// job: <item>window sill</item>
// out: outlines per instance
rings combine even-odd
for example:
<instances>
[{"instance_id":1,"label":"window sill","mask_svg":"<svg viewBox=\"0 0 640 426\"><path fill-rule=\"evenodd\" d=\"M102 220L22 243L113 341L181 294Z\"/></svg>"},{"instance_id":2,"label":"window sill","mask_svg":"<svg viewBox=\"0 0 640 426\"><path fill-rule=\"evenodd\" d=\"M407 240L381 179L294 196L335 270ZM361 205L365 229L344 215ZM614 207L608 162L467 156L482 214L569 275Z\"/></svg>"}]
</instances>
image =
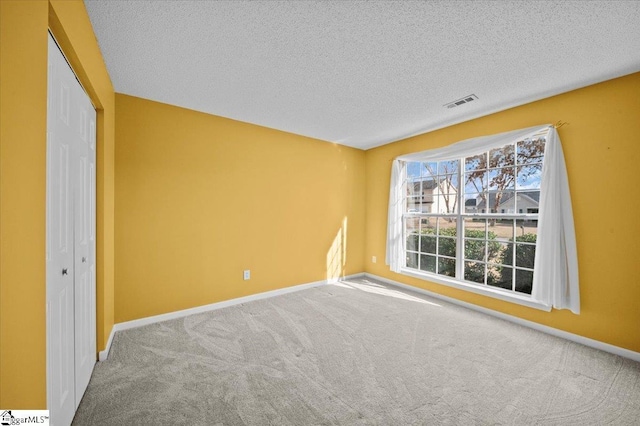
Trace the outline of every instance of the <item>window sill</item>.
<instances>
[{"instance_id":1,"label":"window sill","mask_svg":"<svg viewBox=\"0 0 640 426\"><path fill-rule=\"evenodd\" d=\"M401 268L400 273L404 275L424 280L466 291L494 298L532 308L542 310L547 312L551 312L551 307L533 299L529 296L507 293L487 286L483 287L465 283L454 279L438 275L418 272L412 269L405 268Z\"/></svg>"}]
</instances>

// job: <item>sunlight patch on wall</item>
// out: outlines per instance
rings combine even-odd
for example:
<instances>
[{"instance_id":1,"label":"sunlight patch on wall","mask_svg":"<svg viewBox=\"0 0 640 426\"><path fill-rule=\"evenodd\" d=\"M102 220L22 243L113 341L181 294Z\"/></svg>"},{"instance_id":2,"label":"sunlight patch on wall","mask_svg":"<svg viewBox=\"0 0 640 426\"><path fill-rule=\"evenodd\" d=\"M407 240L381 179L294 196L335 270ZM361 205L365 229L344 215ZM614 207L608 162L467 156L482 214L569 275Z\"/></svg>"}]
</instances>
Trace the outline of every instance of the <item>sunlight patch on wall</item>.
<instances>
[{"instance_id":1,"label":"sunlight patch on wall","mask_svg":"<svg viewBox=\"0 0 640 426\"><path fill-rule=\"evenodd\" d=\"M347 230L348 220L345 216L339 229L327 253L326 259L327 269L327 281L332 283L337 281L344 276L347 254Z\"/></svg>"}]
</instances>

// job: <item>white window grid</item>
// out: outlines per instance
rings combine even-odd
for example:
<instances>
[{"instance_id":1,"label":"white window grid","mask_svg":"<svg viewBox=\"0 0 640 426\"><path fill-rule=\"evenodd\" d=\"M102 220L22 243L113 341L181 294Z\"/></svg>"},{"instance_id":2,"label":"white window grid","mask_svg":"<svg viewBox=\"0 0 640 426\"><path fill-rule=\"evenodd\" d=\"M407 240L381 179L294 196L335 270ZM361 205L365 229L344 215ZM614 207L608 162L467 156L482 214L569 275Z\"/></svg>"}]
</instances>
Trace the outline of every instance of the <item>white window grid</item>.
<instances>
[{"instance_id":1,"label":"white window grid","mask_svg":"<svg viewBox=\"0 0 640 426\"><path fill-rule=\"evenodd\" d=\"M488 167L490 163L487 160L487 168L473 170L477 172L484 172L485 185L487 197L482 213L469 213L465 211L466 180L465 159L470 157L464 157L452 160L448 159L430 161L427 163L438 163L438 168L441 161L458 161L457 173L453 175L449 174L422 175L417 179L422 179L426 176L437 180L443 176L455 176L458 184L457 193L448 195L457 196L456 213L438 213L439 206L436 206L436 212L409 211L409 199L419 200L423 198L423 185L421 180L418 195L409 196L405 189L404 196L403 233L403 249L405 256L411 254L418 260L415 267L405 264L406 267L428 275L442 276L440 259L455 261L455 275L450 277L468 284L488 286L488 267L502 267L511 269L511 289L506 289L496 286L491 287L497 290L504 290L512 293L517 291L517 271L521 271L533 273L533 269L517 264L518 246L536 246L536 243L517 241L517 230L519 221L531 221L537 224L539 213L514 213L518 211L517 198L518 194L534 191L540 191L540 188L518 188L517 176L519 168L537 164L542 165L543 157L539 157L539 161L534 161L523 164L517 164L517 154L514 156L516 164L505 167ZM492 171L500 170L509 167L515 168L513 185L502 191L506 193L513 193L514 201L513 212L504 213L490 212L494 209L489 205L489 177ZM510 265L490 262L488 257L489 245L490 220L494 221L511 220L512 224L511 238L505 241L497 240L500 244L511 244L513 248L511 252L512 257ZM440 234L440 218L455 222L456 231L455 244L455 257L440 253L440 238L451 238ZM435 218L436 225L433 236L428 236L435 239L435 253L421 253L421 244L423 219ZM464 270L466 262L473 262L483 264L484 268L484 279L482 283L464 279ZM466 237L464 227L465 219L485 220L484 238ZM466 240L475 241L482 241L484 245L484 255L483 260L465 259ZM422 269L422 259L426 256L434 258L435 262L435 270L429 271ZM407 249L407 237L412 234L418 236L416 251ZM417 221L418 225L417 232L408 233L407 220ZM413 178L406 177L405 185L412 184L416 182ZM514 142L514 149L517 153L517 142ZM531 294L517 292L525 297ZM489 155L490 150L483 155ZM479 194L474 191L470 194Z\"/></svg>"}]
</instances>

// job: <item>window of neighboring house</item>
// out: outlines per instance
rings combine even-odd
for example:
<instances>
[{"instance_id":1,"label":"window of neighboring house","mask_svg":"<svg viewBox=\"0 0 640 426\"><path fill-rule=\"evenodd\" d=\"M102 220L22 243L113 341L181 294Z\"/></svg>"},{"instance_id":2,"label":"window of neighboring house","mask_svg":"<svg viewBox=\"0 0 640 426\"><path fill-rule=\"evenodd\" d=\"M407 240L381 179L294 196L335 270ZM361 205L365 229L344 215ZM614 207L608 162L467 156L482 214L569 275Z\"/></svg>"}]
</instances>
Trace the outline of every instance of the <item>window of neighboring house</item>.
<instances>
[{"instance_id":1,"label":"window of neighboring house","mask_svg":"<svg viewBox=\"0 0 640 426\"><path fill-rule=\"evenodd\" d=\"M436 150L407 155L394 160L387 246L387 261L392 271L425 277L441 283L490 295L524 304L547 309L553 306L579 312L579 294L577 290L577 260L572 219L560 211L571 209L567 183L563 157L561 169L556 170L557 156L562 155L556 131L547 126L497 135L493 144L491 137L484 137L479 143L472 139L467 150L464 142ZM564 197L555 213L546 215L550 223L546 230L545 243L551 253L557 247L567 251L565 269L559 269L557 263L547 255L535 256L539 248L539 213L549 132L554 137L551 151L555 157L553 171L544 175L546 179L560 179L547 185L547 193L555 197L557 193ZM415 209L415 198L420 195L433 201L429 209ZM558 223L566 228L565 235L556 236ZM534 274L548 278L535 280ZM572 287L560 291L555 286ZM553 203L548 203L549 212L554 209ZM537 265L538 258L542 259L541 266ZM511 140L506 135L516 134Z\"/></svg>"}]
</instances>

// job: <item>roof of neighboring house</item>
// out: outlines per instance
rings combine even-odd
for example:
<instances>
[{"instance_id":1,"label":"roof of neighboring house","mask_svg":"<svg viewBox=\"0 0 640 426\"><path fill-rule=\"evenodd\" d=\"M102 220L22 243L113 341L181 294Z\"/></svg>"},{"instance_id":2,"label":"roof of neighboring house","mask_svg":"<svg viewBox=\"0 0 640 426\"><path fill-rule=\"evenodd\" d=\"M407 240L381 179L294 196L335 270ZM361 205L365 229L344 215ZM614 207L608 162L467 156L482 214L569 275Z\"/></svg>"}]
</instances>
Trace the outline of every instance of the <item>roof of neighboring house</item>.
<instances>
[{"instance_id":1,"label":"roof of neighboring house","mask_svg":"<svg viewBox=\"0 0 640 426\"><path fill-rule=\"evenodd\" d=\"M540 191L536 190L537 191L518 191L517 194L521 196L525 196L537 204L539 203ZM498 193L498 191L489 191L489 205L492 209L495 205L496 201L496 196ZM501 205L512 199L515 194L514 192L507 192L505 191L501 200L500 201L500 205ZM486 208L485 200L478 196L479 201L477 205L478 208ZM468 204L464 204L468 206L472 206L475 204Z\"/></svg>"},{"instance_id":2,"label":"roof of neighboring house","mask_svg":"<svg viewBox=\"0 0 640 426\"><path fill-rule=\"evenodd\" d=\"M425 180L420 180L413 182L413 185L414 191L419 192L421 191L421 181L422 183L422 190L430 190L435 189L437 185L435 180L433 179L427 179Z\"/></svg>"}]
</instances>

